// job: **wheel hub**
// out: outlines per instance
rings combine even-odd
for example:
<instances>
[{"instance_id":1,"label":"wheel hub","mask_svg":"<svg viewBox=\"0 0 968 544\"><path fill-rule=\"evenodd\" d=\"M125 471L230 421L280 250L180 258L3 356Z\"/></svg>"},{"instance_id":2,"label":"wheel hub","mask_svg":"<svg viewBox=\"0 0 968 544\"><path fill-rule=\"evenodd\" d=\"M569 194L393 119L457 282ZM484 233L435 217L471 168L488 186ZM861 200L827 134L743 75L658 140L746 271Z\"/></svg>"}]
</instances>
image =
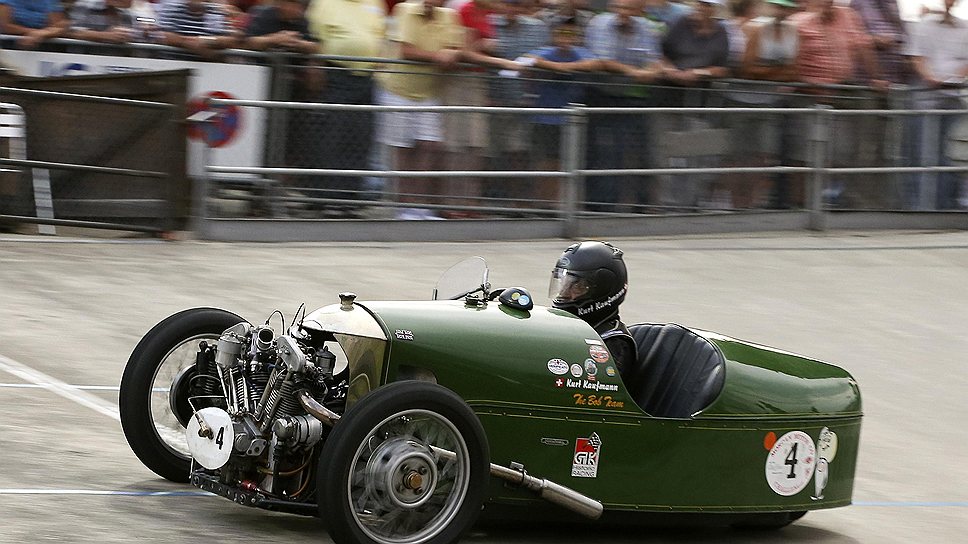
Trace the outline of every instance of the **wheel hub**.
<instances>
[{"instance_id":1,"label":"wheel hub","mask_svg":"<svg viewBox=\"0 0 968 544\"><path fill-rule=\"evenodd\" d=\"M383 497L386 505L395 508L413 509L419 507L433 495L438 479L436 460L427 447L419 443L402 438L396 438L387 441L380 445L371 457L366 467L367 484L377 495Z\"/></svg>"}]
</instances>

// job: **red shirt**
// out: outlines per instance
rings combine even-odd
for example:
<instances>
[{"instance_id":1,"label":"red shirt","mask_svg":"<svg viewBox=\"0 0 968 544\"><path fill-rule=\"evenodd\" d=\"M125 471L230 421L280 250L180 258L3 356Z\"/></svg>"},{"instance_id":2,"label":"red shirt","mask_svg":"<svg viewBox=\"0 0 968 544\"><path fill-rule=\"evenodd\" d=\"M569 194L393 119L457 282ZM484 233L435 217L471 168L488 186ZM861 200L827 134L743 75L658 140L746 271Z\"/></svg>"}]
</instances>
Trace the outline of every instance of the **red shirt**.
<instances>
[{"instance_id":1,"label":"red shirt","mask_svg":"<svg viewBox=\"0 0 968 544\"><path fill-rule=\"evenodd\" d=\"M474 30L478 39L495 39L495 32L493 27L488 20L488 16L493 12L481 7L472 0L467 2L459 8L459 14L463 26Z\"/></svg>"}]
</instances>

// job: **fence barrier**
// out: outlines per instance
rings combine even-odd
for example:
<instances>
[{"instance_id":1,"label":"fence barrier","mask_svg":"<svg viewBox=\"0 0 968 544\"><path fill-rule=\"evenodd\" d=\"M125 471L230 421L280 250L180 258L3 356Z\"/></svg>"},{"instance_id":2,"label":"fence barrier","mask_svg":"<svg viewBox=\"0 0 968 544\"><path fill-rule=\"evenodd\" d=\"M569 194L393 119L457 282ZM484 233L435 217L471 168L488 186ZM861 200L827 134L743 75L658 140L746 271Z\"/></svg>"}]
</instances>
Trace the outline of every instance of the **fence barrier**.
<instances>
[{"instance_id":1,"label":"fence barrier","mask_svg":"<svg viewBox=\"0 0 968 544\"><path fill-rule=\"evenodd\" d=\"M385 232L394 219L461 219L462 226L434 237L578 236L594 232L649 233L691 225L701 228L823 228L840 224L880 226L933 225L963 227L962 165L968 158L964 103L947 91L897 86L884 93L853 85L818 86L743 80L717 80L695 88L637 84L617 76L528 72L515 79L480 70L441 75L445 90L441 106L423 108L379 105L379 86L369 82L387 73L406 72L415 61L227 50L223 58L270 68L268 100L245 97L208 99L209 114L190 117L198 123L219 123L225 110L258 111L260 153L243 162L221 158L219 148L204 148L192 196L194 226L202 236L219 238L382 239L410 229L420 237L441 225L424 221L394 222L396 233ZM106 53L189 59L182 51L162 45L101 46L75 40L57 40L50 47L59 52ZM440 117L438 141L409 150L391 137L409 139L418 125L394 126L388 123L402 115ZM535 108L548 88L574 90L570 107ZM369 99L356 104L347 98L358 82L365 80ZM483 92L481 103L463 104L467 88ZM344 61L370 62L371 68L351 69L337 65ZM328 83L323 93L308 82L322 74ZM159 171L133 168L129 174L140 175Z\"/></svg>"}]
</instances>

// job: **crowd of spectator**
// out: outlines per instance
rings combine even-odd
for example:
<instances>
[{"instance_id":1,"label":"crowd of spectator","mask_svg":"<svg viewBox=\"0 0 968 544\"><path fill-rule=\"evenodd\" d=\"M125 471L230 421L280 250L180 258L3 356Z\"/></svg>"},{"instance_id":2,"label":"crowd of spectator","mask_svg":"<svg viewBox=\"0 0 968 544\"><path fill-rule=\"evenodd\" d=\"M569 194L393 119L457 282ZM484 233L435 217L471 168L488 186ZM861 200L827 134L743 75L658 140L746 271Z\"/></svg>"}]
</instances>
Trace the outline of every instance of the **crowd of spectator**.
<instances>
[{"instance_id":1,"label":"crowd of spectator","mask_svg":"<svg viewBox=\"0 0 968 544\"><path fill-rule=\"evenodd\" d=\"M955 91L941 89L968 77L968 24L950 15L957 0L944 0L944 10L911 24L901 20L896 0L703 0L680 2L665 0L529 0L37 0L0 0L1 33L21 36L16 47L35 48L50 38L67 37L112 44L155 42L183 49L202 59L218 59L225 49L280 50L299 55L319 54L301 62L307 68L296 98L327 103L403 106L469 105L563 107L576 101L593 106L684 106L682 89L702 87L723 77L797 84L795 92L825 99L832 84L859 84L879 92L903 83L936 90L910 106L947 109L963 107ZM435 112L327 112L304 115L293 132L305 135L310 125L338 128L343 144L339 151L311 136L299 143L303 166L358 170L372 166L378 143L390 150L385 166L403 170L431 171L451 168L516 170L533 160L550 169L557 168L564 119L557 115L488 117L471 113L444 116ZM598 115L590 119L587 164L598 169L648 167L664 131L678 129L684 120L658 121L623 115ZM558 197L556 180L491 183L475 179L406 178L400 181L402 200L416 207L402 211L406 217L432 218L435 214L418 206L443 202L433 195L447 195L446 202L471 205L491 198L552 204ZM636 204L697 205L702 191L674 194L651 182L614 176L590 178L586 190L593 209L609 211ZM936 208L960 207L961 176L949 173L938 181ZM310 183L330 198L361 189L364 179L332 177ZM925 126L911 130L910 164L920 164ZM956 118L947 117L931 129L942 142ZM620 86L586 74L611 74L625 83ZM379 64L375 58L420 62L401 66ZM931 164L947 164L945 155L929 157ZM908 194L902 205L912 206L918 195ZM916 193L919 180L906 187Z\"/></svg>"}]
</instances>

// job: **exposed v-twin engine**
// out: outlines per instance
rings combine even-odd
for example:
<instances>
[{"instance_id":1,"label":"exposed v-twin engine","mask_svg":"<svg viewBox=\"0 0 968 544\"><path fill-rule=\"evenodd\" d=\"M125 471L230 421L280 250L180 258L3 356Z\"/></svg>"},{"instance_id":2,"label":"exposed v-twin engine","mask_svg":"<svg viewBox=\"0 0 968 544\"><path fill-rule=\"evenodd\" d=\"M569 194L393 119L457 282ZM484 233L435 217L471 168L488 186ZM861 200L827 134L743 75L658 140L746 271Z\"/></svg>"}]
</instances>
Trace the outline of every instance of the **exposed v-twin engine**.
<instances>
[{"instance_id":1,"label":"exposed v-twin engine","mask_svg":"<svg viewBox=\"0 0 968 544\"><path fill-rule=\"evenodd\" d=\"M195 372L188 378L193 416L187 423L188 444L194 460L200 467L193 467L192 480L195 485L252 505L257 500L304 502L314 491L314 477L319 443L329 431L318 418L308 414L297 396L307 396L338 415L343 412L347 387L347 371L335 373L337 358L327 345L333 338L317 337L297 326L278 336L269 325L257 326L242 322L226 330L215 345L203 341L196 356Z\"/></svg>"}]
</instances>

